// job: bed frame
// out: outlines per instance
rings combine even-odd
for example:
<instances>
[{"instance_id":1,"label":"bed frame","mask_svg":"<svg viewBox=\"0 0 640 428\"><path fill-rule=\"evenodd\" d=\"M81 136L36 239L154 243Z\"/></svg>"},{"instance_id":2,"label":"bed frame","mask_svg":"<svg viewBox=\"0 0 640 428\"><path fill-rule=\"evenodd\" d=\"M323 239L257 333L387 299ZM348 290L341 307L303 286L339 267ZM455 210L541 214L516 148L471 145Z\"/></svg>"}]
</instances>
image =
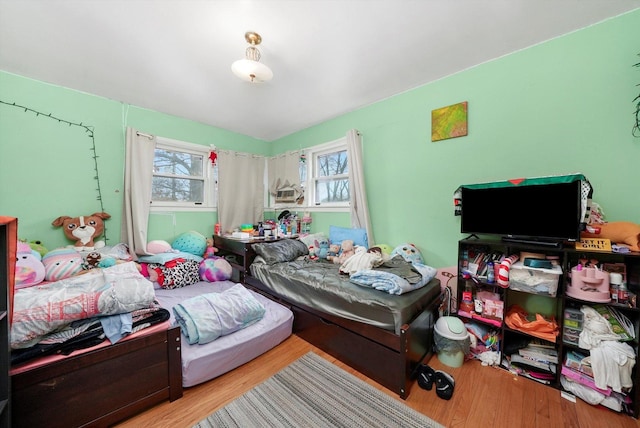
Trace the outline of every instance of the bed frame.
<instances>
[{"instance_id":1,"label":"bed frame","mask_svg":"<svg viewBox=\"0 0 640 428\"><path fill-rule=\"evenodd\" d=\"M288 307L294 312L293 333L338 359L399 395L402 399L406 399L416 376L416 368L422 361L428 361L433 354L433 328L438 315L442 294L408 324L403 325L399 334L370 325L346 319L291 302L269 289L259 280L251 275L249 267L256 255L250 246L246 246L244 262L245 269L243 277L245 285Z\"/></svg>"},{"instance_id":2,"label":"bed frame","mask_svg":"<svg viewBox=\"0 0 640 428\"><path fill-rule=\"evenodd\" d=\"M134 338L58 361L11 376L12 400L12 424L13 428L42 426L53 427L107 427L136 414L162 401L174 401L182 396L182 379L180 345L181 341L179 326Z\"/></svg>"}]
</instances>

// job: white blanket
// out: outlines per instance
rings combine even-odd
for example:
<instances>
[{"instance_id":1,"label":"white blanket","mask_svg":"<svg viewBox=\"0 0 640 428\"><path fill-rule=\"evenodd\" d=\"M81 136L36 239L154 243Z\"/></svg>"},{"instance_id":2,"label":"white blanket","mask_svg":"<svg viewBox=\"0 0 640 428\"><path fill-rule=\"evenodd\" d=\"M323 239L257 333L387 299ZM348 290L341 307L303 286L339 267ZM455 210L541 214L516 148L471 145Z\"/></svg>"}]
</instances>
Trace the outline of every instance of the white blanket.
<instances>
[{"instance_id":1,"label":"white blanket","mask_svg":"<svg viewBox=\"0 0 640 428\"><path fill-rule=\"evenodd\" d=\"M59 281L16 290L14 297L13 318L11 329L11 349L24 348L35 345L45 335L76 320L103 315L114 315L149 307L153 303L155 296L152 283L141 275L133 262L129 262L102 269L93 269L84 274L72 277Z\"/></svg>"}]
</instances>

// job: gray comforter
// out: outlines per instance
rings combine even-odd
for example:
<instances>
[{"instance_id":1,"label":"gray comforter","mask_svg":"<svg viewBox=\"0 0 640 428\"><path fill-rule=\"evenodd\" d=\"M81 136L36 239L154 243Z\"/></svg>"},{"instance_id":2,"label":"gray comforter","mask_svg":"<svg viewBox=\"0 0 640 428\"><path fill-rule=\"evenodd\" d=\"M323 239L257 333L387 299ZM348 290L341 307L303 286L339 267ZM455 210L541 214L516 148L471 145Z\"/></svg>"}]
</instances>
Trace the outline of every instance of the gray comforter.
<instances>
[{"instance_id":1,"label":"gray comforter","mask_svg":"<svg viewBox=\"0 0 640 428\"><path fill-rule=\"evenodd\" d=\"M349 276L339 273L339 265L327 262L300 260L270 264L262 263L259 256L250 267L251 274L258 279L267 287L291 302L344 318L376 326L399 334L403 324L411 322L413 318L429 305L440 293L440 281L434 278L422 288L400 295L391 295L386 292L364 287L351 282Z\"/></svg>"}]
</instances>

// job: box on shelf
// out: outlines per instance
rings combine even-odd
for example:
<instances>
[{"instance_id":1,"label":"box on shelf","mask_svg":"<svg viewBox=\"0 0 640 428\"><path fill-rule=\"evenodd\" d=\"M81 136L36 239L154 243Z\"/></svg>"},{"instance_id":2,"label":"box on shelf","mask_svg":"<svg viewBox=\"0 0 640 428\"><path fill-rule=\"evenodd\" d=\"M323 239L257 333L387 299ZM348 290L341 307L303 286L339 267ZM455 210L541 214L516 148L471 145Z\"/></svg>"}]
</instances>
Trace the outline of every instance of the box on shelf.
<instances>
[{"instance_id":1,"label":"box on shelf","mask_svg":"<svg viewBox=\"0 0 640 428\"><path fill-rule=\"evenodd\" d=\"M488 299L484 301L482 316L489 318L502 320L504 315L504 302L499 300L494 300Z\"/></svg>"},{"instance_id":2,"label":"box on shelf","mask_svg":"<svg viewBox=\"0 0 640 428\"><path fill-rule=\"evenodd\" d=\"M572 334L565 332L563 332L563 342L569 344L574 345L578 345L579 343L579 334L577 335Z\"/></svg>"},{"instance_id":3,"label":"box on shelf","mask_svg":"<svg viewBox=\"0 0 640 428\"><path fill-rule=\"evenodd\" d=\"M567 328L574 329L578 331L578 333L583 330L582 329L583 323L584 322L572 319L568 319L564 318L563 325Z\"/></svg>"},{"instance_id":4,"label":"box on shelf","mask_svg":"<svg viewBox=\"0 0 640 428\"><path fill-rule=\"evenodd\" d=\"M509 275L509 288L514 290L527 292L532 294L547 295L552 297L556 296L559 281L563 269L559 266L555 266L551 269L526 267L522 262L517 262L512 265Z\"/></svg>"},{"instance_id":5,"label":"box on shelf","mask_svg":"<svg viewBox=\"0 0 640 428\"><path fill-rule=\"evenodd\" d=\"M587 375L593 377L593 371L591 366L586 359L586 355L584 355L575 351L569 351L566 355L564 365L569 368Z\"/></svg>"},{"instance_id":6,"label":"box on shelf","mask_svg":"<svg viewBox=\"0 0 640 428\"><path fill-rule=\"evenodd\" d=\"M569 308L565 308L564 315L565 319L581 321L583 320L583 314L579 309Z\"/></svg>"}]
</instances>

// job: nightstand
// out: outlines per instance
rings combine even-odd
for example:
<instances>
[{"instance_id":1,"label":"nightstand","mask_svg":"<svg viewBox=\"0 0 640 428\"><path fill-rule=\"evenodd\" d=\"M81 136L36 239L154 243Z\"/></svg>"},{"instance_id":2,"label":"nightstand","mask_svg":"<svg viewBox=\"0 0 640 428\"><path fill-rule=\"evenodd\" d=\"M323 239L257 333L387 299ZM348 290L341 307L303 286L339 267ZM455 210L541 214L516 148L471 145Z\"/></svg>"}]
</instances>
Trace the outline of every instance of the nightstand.
<instances>
[{"instance_id":1,"label":"nightstand","mask_svg":"<svg viewBox=\"0 0 640 428\"><path fill-rule=\"evenodd\" d=\"M247 239L235 239L227 236L219 235L213 235L214 245L218 250L217 255L223 257L231 264L233 270L233 274L231 279L236 282L244 283L245 276L249 273L250 260L247 256L252 250L251 245L255 243L268 242L275 242L283 238L259 239L255 238Z\"/></svg>"}]
</instances>

